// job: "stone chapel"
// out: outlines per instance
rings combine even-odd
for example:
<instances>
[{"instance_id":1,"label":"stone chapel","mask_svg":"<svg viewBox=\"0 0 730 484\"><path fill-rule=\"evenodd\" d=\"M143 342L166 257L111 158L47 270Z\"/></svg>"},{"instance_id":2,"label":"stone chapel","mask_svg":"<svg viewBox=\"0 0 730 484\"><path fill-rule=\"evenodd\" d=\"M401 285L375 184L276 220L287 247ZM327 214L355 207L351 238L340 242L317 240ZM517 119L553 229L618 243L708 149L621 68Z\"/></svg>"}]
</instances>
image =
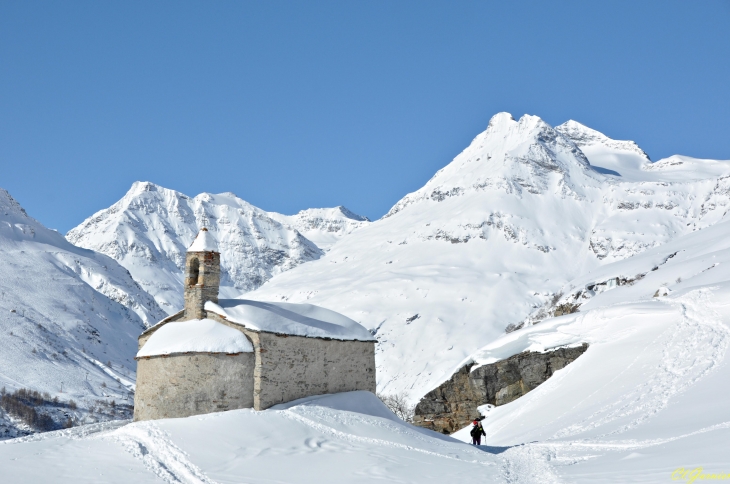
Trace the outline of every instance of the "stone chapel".
<instances>
[{"instance_id":1,"label":"stone chapel","mask_svg":"<svg viewBox=\"0 0 730 484\"><path fill-rule=\"evenodd\" d=\"M143 332L139 338L134 416L135 421L188 416L242 408L262 409L308 396L357 390L375 391L376 376L374 354L375 339L363 326L341 314L315 305L233 299L218 299L220 280L220 255L214 236L203 227L187 251L184 278L184 309L166 318Z\"/></svg>"}]
</instances>

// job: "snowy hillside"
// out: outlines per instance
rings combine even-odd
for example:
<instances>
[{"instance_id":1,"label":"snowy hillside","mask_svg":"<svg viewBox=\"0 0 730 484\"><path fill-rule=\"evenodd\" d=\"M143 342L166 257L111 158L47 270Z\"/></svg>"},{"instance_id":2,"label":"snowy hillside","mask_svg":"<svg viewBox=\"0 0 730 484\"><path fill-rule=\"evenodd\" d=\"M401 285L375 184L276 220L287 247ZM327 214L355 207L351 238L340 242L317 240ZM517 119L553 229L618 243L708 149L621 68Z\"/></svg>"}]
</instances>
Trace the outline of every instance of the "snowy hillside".
<instances>
[{"instance_id":1,"label":"snowy hillside","mask_svg":"<svg viewBox=\"0 0 730 484\"><path fill-rule=\"evenodd\" d=\"M465 432L448 437L402 423L370 393L359 392L313 397L259 412L246 409L186 418L130 423L99 424L0 442L3 476L8 482L38 483L155 482L199 484L255 483L348 484L378 482L408 483L439 482L520 484L554 483L669 482L674 474L681 483L681 475L727 473L728 406L718 405L717 390L730 375L714 350L709 357L693 363L677 346L679 339L667 338L667 330L697 328L693 312L685 320L668 306L655 312L634 342L659 335L660 346L647 354L633 346L623 330L637 321L617 321L622 335L611 339L604 330L604 350L583 355L585 365L578 361L523 398L489 412L484 422L488 443L478 448L459 442ZM713 330L721 344L727 343L727 326L724 333L711 323L702 325L702 336L691 343L711 343ZM655 365L656 391L644 380L651 371L634 372ZM613 372L623 364L619 385Z\"/></svg>"},{"instance_id":2,"label":"snowy hillside","mask_svg":"<svg viewBox=\"0 0 730 484\"><path fill-rule=\"evenodd\" d=\"M727 444L730 440L730 413L726 383L730 378L728 351L730 340L730 220L724 220L714 226L689 234L632 258L604 266L565 285L566 295L582 292L580 312L547 320L501 337L469 357L477 363L489 363L528 349L535 351L587 342L591 345L584 355L528 394L511 403L486 411L485 429L491 445L509 446L516 443L535 442L521 453L532 463L550 460L555 474L570 482L586 481L611 482L631 476L632 482L662 482L681 466L693 473L698 467L708 474L728 473ZM632 282L619 285L604 282L626 279L626 274L644 274ZM455 435L466 441L467 430Z\"/></svg>"},{"instance_id":3,"label":"snowy hillside","mask_svg":"<svg viewBox=\"0 0 730 484\"><path fill-rule=\"evenodd\" d=\"M674 157L653 163L634 142L614 141L573 121L554 129L537 117L525 115L518 122L505 112L492 117L489 127L421 189L402 198L384 218L342 239L324 257L279 275L246 297L266 300L305 301L338 311L366 325L379 339L377 353L379 388L386 392L408 391L415 400L449 376L460 361L504 333L506 325L519 322L551 300L566 283L594 269L641 253L721 220L730 204L730 162Z\"/></svg>"},{"instance_id":4,"label":"snowy hillside","mask_svg":"<svg viewBox=\"0 0 730 484\"><path fill-rule=\"evenodd\" d=\"M81 410L100 405L93 400L124 402L134 384L136 339L142 330L165 314L150 296L137 285L126 270L106 256L73 246L62 235L46 228L29 216L5 190L0 189L0 347L0 385L9 393L25 388L48 393L48 398L57 397L62 403L74 399ZM26 427L0 410L0 438ZM81 417L80 413L71 412L68 416Z\"/></svg>"},{"instance_id":5,"label":"snowy hillside","mask_svg":"<svg viewBox=\"0 0 730 484\"><path fill-rule=\"evenodd\" d=\"M182 291L182 275L185 253L200 228L206 226L217 240L221 253L221 296L230 297L258 287L274 275L320 257L322 250L287 223L291 220L314 230L315 217L299 216L289 217L267 213L228 193L214 195L206 193L193 197L146 182L136 182L122 199L107 209L99 211L67 234L67 239L76 245L106 254L127 268L137 282L169 313L174 313L183 306Z\"/></svg>"}]
</instances>

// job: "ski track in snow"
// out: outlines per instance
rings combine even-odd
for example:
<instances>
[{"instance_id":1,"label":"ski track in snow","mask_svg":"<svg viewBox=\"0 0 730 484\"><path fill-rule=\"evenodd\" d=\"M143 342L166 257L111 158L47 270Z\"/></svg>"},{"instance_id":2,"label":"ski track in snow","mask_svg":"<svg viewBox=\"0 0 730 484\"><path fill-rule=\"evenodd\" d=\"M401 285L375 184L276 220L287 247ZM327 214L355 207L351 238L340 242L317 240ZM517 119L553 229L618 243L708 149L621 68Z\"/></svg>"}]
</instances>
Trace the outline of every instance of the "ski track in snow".
<instances>
[{"instance_id":1,"label":"ski track in snow","mask_svg":"<svg viewBox=\"0 0 730 484\"><path fill-rule=\"evenodd\" d=\"M119 443L135 458L142 461L145 467L166 482L172 484L216 484L216 482L208 478L199 468L189 461L187 454L175 445L166 433L154 424L149 422L129 425L99 437L113 440Z\"/></svg>"},{"instance_id":2,"label":"ski track in snow","mask_svg":"<svg viewBox=\"0 0 730 484\"><path fill-rule=\"evenodd\" d=\"M677 299L663 298L663 302L676 307L681 311L682 319L658 337L657 344L662 344L662 359L653 377L623 396L620 400L607 405L587 418L558 432L554 438L563 438L603 426L625 417L633 417L630 422L595 439L537 442L509 448L503 455L501 471L507 483L561 482L551 463L562 466L575 464L603 455L607 452L622 452L656 446L709 432L730 428L730 421L717 424L684 434L665 438L642 440L631 439L605 441L600 438L623 433L638 426L665 408L672 397L685 391L716 368L722 362L730 340L730 330L720 320L709 304L710 289L704 288L689 293ZM585 455L586 451L596 451L596 455Z\"/></svg>"},{"instance_id":3,"label":"ski track in snow","mask_svg":"<svg viewBox=\"0 0 730 484\"><path fill-rule=\"evenodd\" d=\"M315 421L303 415L302 409L296 411L290 410L283 411L283 415L291 419L308 426L322 433L327 434L346 441L397 448L429 455L446 459L450 459L465 462L465 460L457 456L434 452L403 444L375 438L363 437L353 434L344 432ZM478 458L479 457L488 455L479 450L466 447L463 453L473 455L476 459L467 462L491 466L492 463ZM413 438L414 436L419 440L426 440L420 438L418 431L407 431ZM402 432L402 425L392 424L391 430ZM367 419L369 424L373 424L375 419ZM318 412L317 416L322 417L326 415ZM364 420L364 415L358 418Z\"/></svg>"},{"instance_id":4,"label":"ski track in snow","mask_svg":"<svg viewBox=\"0 0 730 484\"><path fill-rule=\"evenodd\" d=\"M592 440L542 443L529 444L529 445L539 447L547 447L553 449L565 449L569 448L578 449L605 450L613 450L620 451L641 449L669 443L686 438L718 430L726 429L730 428L730 421L717 424L684 434L666 438L641 440L630 439L626 440L606 441Z\"/></svg>"},{"instance_id":5,"label":"ski track in snow","mask_svg":"<svg viewBox=\"0 0 730 484\"><path fill-rule=\"evenodd\" d=\"M502 475L507 483L531 484L536 483L558 483L563 482L555 471L555 466L568 466L596 458L605 456L607 452L618 452L635 451L665 444L708 432L730 428L730 421L728 421L681 435L660 439L636 440L632 439L609 441L591 440L555 442L539 442L516 446L507 450L503 455L502 466ZM593 450L596 454L585 454Z\"/></svg>"},{"instance_id":6,"label":"ski track in snow","mask_svg":"<svg viewBox=\"0 0 730 484\"><path fill-rule=\"evenodd\" d=\"M602 426L624 417L635 416L632 421L605 435L622 433L634 428L666 407L671 397L683 392L718 366L723 360L730 338L730 330L719 320L718 316L709 306L710 289L704 288L675 299L661 298L666 303L680 308L683 317L678 324L671 327L659 337L657 343L663 346L662 360L653 377L647 380L630 392L624 394L620 400L610 403L585 419L556 433L555 438L563 438Z\"/></svg>"}]
</instances>

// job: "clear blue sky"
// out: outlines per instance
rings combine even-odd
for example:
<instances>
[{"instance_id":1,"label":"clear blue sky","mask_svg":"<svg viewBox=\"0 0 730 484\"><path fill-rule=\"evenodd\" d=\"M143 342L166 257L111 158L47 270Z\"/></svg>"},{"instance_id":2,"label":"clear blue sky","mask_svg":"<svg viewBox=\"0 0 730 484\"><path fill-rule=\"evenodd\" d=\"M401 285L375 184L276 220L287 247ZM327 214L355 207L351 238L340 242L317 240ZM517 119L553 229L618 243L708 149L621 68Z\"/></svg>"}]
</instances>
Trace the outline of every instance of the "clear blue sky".
<instances>
[{"instance_id":1,"label":"clear blue sky","mask_svg":"<svg viewBox=\"0 0 730 484\"><path fill-rule=\"evenodd\" d=\"M122 197L134 180L148 180L189 194L230 191L263 209L288 213L311 207L342 205L376 220L404 195L420 187L483 130L494 112L532 113L555 125L572 118L619 139L635 139L655 160L677 153L700 157L730 159L730 1L521 2L419 1L260 1L256 2L88 1L45 2L0 0L0 187L6 188L37 220L64 232Z\"/></svg>"}]
</instances>

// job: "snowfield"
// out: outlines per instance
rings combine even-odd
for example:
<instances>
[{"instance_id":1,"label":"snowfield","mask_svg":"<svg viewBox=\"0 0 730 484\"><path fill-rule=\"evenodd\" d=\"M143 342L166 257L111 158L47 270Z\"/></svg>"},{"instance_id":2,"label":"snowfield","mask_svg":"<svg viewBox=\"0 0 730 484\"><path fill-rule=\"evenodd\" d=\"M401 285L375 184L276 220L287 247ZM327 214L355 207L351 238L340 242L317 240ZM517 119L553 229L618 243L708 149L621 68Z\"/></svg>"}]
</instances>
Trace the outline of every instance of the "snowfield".
<instances>
[{"instance_id":1,"label":"snowfield","mask_svg":"<svg viewBox=\"0 0 730 484\"><path fill-rule=\"evenodd\" d=\"M582 302L580 312L550 319L502 336L466 359L483 365L526 350L538 351L587 341L590 345L586 353L534 390L508 405L486 409L484 425L490 445L508 446L530 442L520 450L526 462L548 460L562 482L610 482L630 480L634 482L664 482L676 468L695 469L702 466L707 473L730 474L730 410L727 387L730 376L728 349L730 342L730 221L724 220L715 226L683 236L663 246L626 260L607 265L566 285L567 292L631 274L647 274L633 283L609 288ZM668 296L653 297L661 287L668 289ZM468 428L453 435L467 441Z\"/></svg>"},{"instance_id":2,"label":"snowfield","mask_svg":"<svg viewBox=\"0 0 730 484\"><path fill-rule=\"evenodd\" d=\"M447 479L458 482L502 482L500 458L490 453L465 445L454 439L415 427L398 420L375 396L365 391L305 399L264 411L240 410L195 417L126 424L103 424L88 428L79 428L0 443L0 459L13 465L3 465L4 482L47 483L50 475L56 483L134 483L157 482L180 483L295 483L299 484L389 482L442 482Z\"/></svg>"},{"instance_id":3,"label":"snowfield","mask_svg":"<svg viewBox=\"0 0 730 484\"><path fill-rule=\"evenodd\" d=\"M726 321L730 320L730 284L715 294L701 289L671 301L652 301L559 318L536 334L539 326L519 330L540 340L551 332L581 332L593 341L587 353L535 390L512 403L488 411L485 425L487 445L477 448L458 441L466 440L468 429L448 437L401 422L370 392L358 392L307 398L260 412L246 409L186 418L134 423L105 423L0 442L0 457L6 482L41 483L50 480L60 483L108 482L229 483L348 483L373 482L415 483L430 482L500 483L666 482L679 467L719 474L729 472L730 410L719 394L725 394L730 368L725 358L730 332ZM696 359L701 347L708 350L705 357Z\"/></svg>"}]
</instances>

